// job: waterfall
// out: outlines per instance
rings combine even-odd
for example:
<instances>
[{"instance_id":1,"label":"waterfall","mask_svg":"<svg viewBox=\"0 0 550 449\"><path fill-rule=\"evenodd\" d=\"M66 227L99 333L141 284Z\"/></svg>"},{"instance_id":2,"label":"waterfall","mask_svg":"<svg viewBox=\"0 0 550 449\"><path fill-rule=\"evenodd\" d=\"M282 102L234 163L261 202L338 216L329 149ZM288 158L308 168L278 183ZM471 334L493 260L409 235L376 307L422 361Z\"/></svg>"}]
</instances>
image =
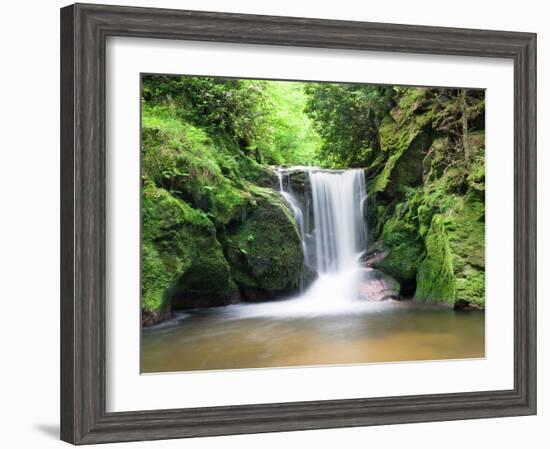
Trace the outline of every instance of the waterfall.
<instances>
[{"instance_id":1,"label":"waterfall","mask_svg":"<svg viewBox=\"0 0 550 449\"><path fill-rule=\"evenodd\" d=\"M283 183L283 174L281 170L278 170L277 174L279 179L279 191L283 197L291 207L293 213L299 228L300 236L304 253L305 255L307 250L305 243L305 232L303 214L300 205L296 199L291 193L284 190Z\"/></svg>"},{"instance_id":2,"label":"waterfall","mask_svg":"<svg viewBox=\"0 0 550 449\"><path fill-rule=\"evenodd\" d=\"M317 279L301 297L309 302L315 302L315 310L336 309L344 303L356 299L360 274L359 258L366 248L366 231L363 206L366 198L365 179L363 170L356 169L344 170L329 170L307 167L278 169L279 187L280 193L286 200L293 212L297 222L304 252L304 263L319 275ZM292 190L290 175L297 172L303 172L308 175L300 199Z\"/></svg>"},{"instance_id":3,"label":"waterfall","mask_svg":"<svg viewBox=\"0 0 550 449\"><path fill-rule=\"evenodd\" d=\"M360 170L348 170L344 171L309 171L309 178L312 193L316 264L317 273L339 272L356 265L360 254L365 250L366 242L366 233L363 216L363 203L365 196L365 185L364 172Z\"/></svg>"},{"instance_id":4,"label":"waterfall","mask_svg":"<svg viewBox=\"0 0 550 449\"><path fill-rule=\"evenodd\" d=\"M280 192L294 214L298 227L304 255L304 266L317 274L317 278L297 296L286 301L279 301L242 305L227 306L235 318L258 317L289 318L339 314L362 313L366 310L371 310L378 305L358 300L360 284L365 274L358 260L366 249L366 229L363 210L366 197L364 170L353 169L347 170L331 170L309 167L294 167L285 169L279 168L277 172ZM291 176L299 176L300 182L291 181Z\"/></svg>"}]
</instances>

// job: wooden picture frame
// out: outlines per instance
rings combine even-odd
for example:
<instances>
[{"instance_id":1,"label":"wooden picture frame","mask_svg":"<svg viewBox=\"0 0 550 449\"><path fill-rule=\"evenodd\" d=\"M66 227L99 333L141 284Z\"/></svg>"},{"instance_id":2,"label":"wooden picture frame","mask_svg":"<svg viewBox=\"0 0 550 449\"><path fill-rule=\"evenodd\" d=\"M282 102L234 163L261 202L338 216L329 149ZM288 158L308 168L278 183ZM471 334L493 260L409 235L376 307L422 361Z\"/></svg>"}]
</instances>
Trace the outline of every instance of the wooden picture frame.
<instances>
[{"instance_id":1,"label":"wooden picture frame","mask_svg":"<svg viewBox=\"0 0 550 449\"><path fill-rule=\"evenodd\" d=\"M204 12L79 4L61 9L61 439L74 444L83 444L358 426L526 415L536 414L536 35L531 33L491 31ZM290 46L505 58L513 59L514 76L514 389L508 390L393 397L317 401L110 413L106 412L105 326L106 300L106 255L105 54L106 36L120 36Z\"/></svg>"}]
</instances>

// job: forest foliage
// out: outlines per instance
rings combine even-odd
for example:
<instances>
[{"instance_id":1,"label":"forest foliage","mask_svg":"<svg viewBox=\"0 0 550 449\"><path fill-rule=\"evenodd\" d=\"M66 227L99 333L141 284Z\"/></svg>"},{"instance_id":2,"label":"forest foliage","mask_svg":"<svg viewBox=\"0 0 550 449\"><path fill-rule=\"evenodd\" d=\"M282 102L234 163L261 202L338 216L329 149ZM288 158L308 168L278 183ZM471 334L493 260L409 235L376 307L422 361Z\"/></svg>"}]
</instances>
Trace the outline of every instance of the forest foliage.
<instances>
[{"instance_id":1,"label":"forest foliage","mask_svg":"<svg viewBox=\"0 0 550 449\"><path fill-rule=\"evenodd\" d=\"M367 177L369 242L375 248L389 248L389 255L377 267L395 278L401 283L402 295L422 301L456 304L461 300L483 307L484 301L484 192L485 177L484 132L484 92L480 90L386 86L346 83L281 82L259 80L182 76L146 75L142 77L142 156L143 208L143 266L164 271L160 279L145 272L142 290L144 311L157 313L176 292L188 292L195 305L213 292L192 280L191 294L184 281L192 277L195 260L218 273L222 287L214 293L222 304L239 296L275 295L297 287L296 268L293 263L301 250L291 212L273 190L278 187L270 166L308 165L329 168L364 168ZM185 244L196 232L205 247L186 251ZM170 216L171 227L159 231L158 218ZM262 223L273 222L278 227L252 225L260 216ZM271 238L275 235L286 242L280 249ZM167 240L174 242L171 255L163 246ZM208 263L209 253L216 263Z\"/></svg>"},{"instance_id":2,"label":"forest foliage","mask_svg":"<svg viewBox=\"0 0 550 449\"><path fill-rule=\"evenodd\" d=\"M277 83L260 80L254 80L196 77L146 76L143 78L142 101L146 108L160 109L169 108L171 116L183 122L192 124L203 129L212 137L219 136L230 140L238 146L240 153L252 158L259 163L275 165L308 165L320 162L317 158L322 141L314 128L312 119L304 113L307 97L302 84L293 82Z\"/></svg>"}]
</instances>

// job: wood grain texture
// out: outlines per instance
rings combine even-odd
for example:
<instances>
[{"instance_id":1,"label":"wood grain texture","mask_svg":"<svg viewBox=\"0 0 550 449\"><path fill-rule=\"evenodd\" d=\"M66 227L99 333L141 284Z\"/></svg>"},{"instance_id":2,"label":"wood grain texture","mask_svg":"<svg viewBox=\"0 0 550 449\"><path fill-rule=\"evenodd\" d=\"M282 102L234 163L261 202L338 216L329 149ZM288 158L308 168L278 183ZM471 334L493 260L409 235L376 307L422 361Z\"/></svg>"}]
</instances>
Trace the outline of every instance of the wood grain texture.
<instances>
[{"instance_id":1,"label":"wood grain texture","mask_svg":"<svg viewBox=\"0 0 550 449\"><path fill-rule=\"evenodd\" d=\"M73 324L75 319L74 300L74 193L74 111L74 22L71 14L72 8L66 8L61 15L61 46L60 50L62 55L60 84L61 100L60 134L61 148L60 163L61 167L60 194L61 213L60 218L60 261L61 281L60 285L61 299L60 309L61 317L60 323L61 329L61 352L60 356L61 366L61 413L61 437L67 441L74 441L75 391L74 364L75 353Z\"/></svg>"},{"instance_id":2,"label":"wood grain texture","mask_svg":"<svg viewBox=\"0 0 550 449\"><path fill-rule=\"evenodd\" d=\"M249 15L77 4L61 9L61 438L74 444L80 444L358 426L536 414L536 34L524 33ZM326 48L511 58L514 62L515 127L514 216L515 245L514 294L514 389L501 391L270 404L110 413L105 410L105 42L107 36L123 36Z\"/></svg>"}]
</instances>

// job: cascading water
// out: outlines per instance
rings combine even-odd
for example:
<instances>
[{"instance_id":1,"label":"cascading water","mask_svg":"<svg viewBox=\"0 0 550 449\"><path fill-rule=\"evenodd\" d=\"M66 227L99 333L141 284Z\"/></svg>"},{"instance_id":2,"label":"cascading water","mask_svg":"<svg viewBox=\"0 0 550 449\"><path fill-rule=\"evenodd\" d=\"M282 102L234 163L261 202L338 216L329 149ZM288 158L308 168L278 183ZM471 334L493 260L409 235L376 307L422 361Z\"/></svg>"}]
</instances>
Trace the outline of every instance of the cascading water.
<instances>
[{"instance_id":1,"label":"cascading water","mask_svg":"<svg viewBox=\"0 0 550 449\"><path fill-rule=\"evenodd\" d=\"M347 170L329 170L307 167L297 167L278 171L280 193L288 203L294 214L299 228L304 254L304 264L317 274L317 278L309 288L293 301L285 304L284 311L277 305L265 305L269 310L277 315L318 314L346 312L358 305L357 301L359 284L362 272L359 262L359 258L366 248L366 229L364 221L363 205L366 197L364 171L355 169ZM307 173L307 187L300 200L293 194L289 176L297 172Z\"/></svg>"},{"instance_id":2,"label":"cascading water","mask_svg":"<svg viewBox=\"0 0 550 449\"><path fill-rule=\"evenodd\" d=\"M365 307L372 308L363 301L358 301L359 287L363 273L359 260L366 248L366 230L363 210L366 194L364 172L358 169L342 170L329 170L310 167L295 167L287 169L278 169L279 191L290 207L296 219L304 253L304 264L311 271L316 273L317 277L307 289L303 289L300 295L287 301L256 304L228 306L236 318L266 316L288 318L304 316L339 314L364 311ZM303 193L293 192L290 175L300 173L307 176L302 185Z\"/></svg>"},{"instance_id":3,"label":"cascading water","mask_svg":"<svg viewBox=\"0 0 550 449\"><path fill-rule=\"evenodd\" d=\"M366 197L365 180L363 171L358 169L344 170L326 170L307 167L298 167L278 170L279 190L291 208L297 222L304 251L305 263L318 274L338 272L357 264L358 257L365 251L366 239L363 205ZM309 186L301 202L297 199L292 190L288 175L298 171L307 173Z\"/></svg>"},{"instance_id":4,"label":"cascading water","mask_svg":"<svg viewBox=\"0 0 550 449\"><path fill-rule=\"evenodd\" d=\"M292 210L300 231L300 237L304 253L305 255L307 252L305 241L305 235L304 220L302 211L298 202L295 198L291 193L284 190L283 183L283 175L280 170L277 172L279 181L279 191L283 197L291 207Z\"/></svg>"},{"instance_id":5,"label":"cascading water","mask_svg":"<svg viewBox=\"0 0 550 449\"><path fill-rule=\"evenodd\" d=\"M366 241L366 233L363 216L363 204L365 197L365 185L364 172L360 170L347 170L345 171L309 171L309 178L311 186L313 208L313 219L316 262L316 270L319 274L342 272L357 265L358 258L365 249Z\"/></svg>"}]
</instances>

